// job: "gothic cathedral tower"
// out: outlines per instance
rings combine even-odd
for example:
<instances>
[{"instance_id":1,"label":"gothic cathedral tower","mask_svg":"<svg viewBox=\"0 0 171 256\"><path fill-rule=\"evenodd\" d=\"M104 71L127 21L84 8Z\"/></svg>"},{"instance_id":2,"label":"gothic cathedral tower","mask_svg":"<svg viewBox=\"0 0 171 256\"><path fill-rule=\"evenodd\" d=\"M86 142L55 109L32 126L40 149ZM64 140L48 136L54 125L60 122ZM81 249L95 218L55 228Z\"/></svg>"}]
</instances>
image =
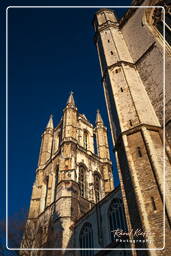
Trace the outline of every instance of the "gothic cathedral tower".
<instances>
[{"instance_id":1,"label":"gothic cathedral tower","mask_svg":"<svg viewBox=\"0 0 171 256\"><path fill-rule=\"evenodd\" d=\"M72 248L72 227L76 220L77 220L110 192L113 190L113 183L112 168L109 153L109 149L107 135L107 131L99 111L97 111L96 122L95 128L83 114L79 114L73 98L72 92L63 111L63 116L58 126L54 129L53 121L51 116L46 128L42 135L42 140L36 177L33 187L29 214L21 248ZM32 251L32 254L27 251L22 251L21 255L43 255L44 251ZM47 255L62 255L64 252L49 251Z\"/></svg>"},{"instance_id":2,"label":"gothic cathedral tower","mask_svg":"<svg viewBox=\"0 0 171 256\"><path fill-rule=\"evenodd\" d=\"M157 248L161 251L153 250L149 250L147 255L170 255L171 251L171 232L170 228L171 214L171 167L167 155L165 155L166 175L166 183L164 189L163 160L163 146L162 129L139 74L127 47L115 15L112 10L102 9L96 13L94 20L95 36L95 41L98 52L102 76L104 90L108 113L118 165L122 193L128 226L129 230L133 230L140 229L149 234L149 241L147 241L146 248ZM137 255L146 255L144 251L136 251ZM165 190L166 208L166 214L163 203L164 197ZM166 230L166 248L164 242L164 235L163 230ZM140 247L138 243L135 247ZM162 250L163 246L166 249Z\"/></svg>"}]
</instances>

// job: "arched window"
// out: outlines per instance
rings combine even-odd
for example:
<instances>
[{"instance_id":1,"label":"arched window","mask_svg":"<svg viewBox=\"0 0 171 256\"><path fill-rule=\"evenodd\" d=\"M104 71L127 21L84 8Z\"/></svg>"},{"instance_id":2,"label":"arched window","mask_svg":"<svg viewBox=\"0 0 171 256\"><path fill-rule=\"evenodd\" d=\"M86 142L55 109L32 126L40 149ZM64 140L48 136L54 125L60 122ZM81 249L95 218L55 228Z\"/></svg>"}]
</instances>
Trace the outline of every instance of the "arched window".
<instances>
[{"instance_id":1,"label":"arched window","mask_svg":"<svg viewBox=\"0 0 171 256\"><path fill-rule=\"evenodd\" d=\"M125 217L124 211L123 204L122 200L118 198L115 198L111 203L109 209L109 221L110 225L111 239L113 242L114 238L114 232L112 231L119 229L125 231L127 231L127 227Z\"/></svg>"},{"instance_id":2,"label":"arched window","mask_svg":"<svg viewBox=\"0 0 171 256\"><path fill-rule=\"evenodd\" d=\"M59 165L56 166L55 177L55 186L57 186L59 179Z\"/></svg>"},{"instance_id":3,"label":"arched window","mask_svg":"<svg viewBox=\"0 0 171 256\"><path fill-rule=\"evenodd\" d=\"M98 173L95 173L94 176L94 186L95 194L96 204L100 199L100 177Z\"/></svg>"},{"instance_id":4,"label":"arched window","mask_svg":"<svg viewBox=\"0 0 171 256\"><path fill-rule=\"evenodd\" d=\"M48 193L49 181L49 177L48 175L45 179L46 187L45 201L45 207L49 206L48 205Z\"/></svg>"},{"instance_id":5,"label":"arched window","mask_svg":"<svg viewBox=\"0 0 171 256\"><path fill-rule=\"evenodd\" d=\"M142 157L142 152L140 147L137 147L137 152L139 157Z\"/></svg>"},{"instance_id":6,"label":"arched window","mask_svg":"<svg viewBox=\"0 0 171 256\"><path fill-rule=\"evenodd\" d=\"M88 135L87 131L84 131L83 136L83 146L86 150L87 149L88 141Z\"/></svg>"},{"instance_id":7,"label":"arched window","mask_svg":"<svg viewBox=\"0 0 171 256\"><path fill-rule=\"evenodd\" d=\"M54 200L56 200L57 187L59 180L59 165L56 166L55 175L55 191Z\"/></svg>"},{"instance_id":8,"label":"arched window","mask_svg":"<svg viewBox=\"0 0 171 256\"><path fill-rule=\"evenodd\" d=\"M84 167L81 165L80 164L79 171L79 179L80 191L80 195L83 197L85 197L85 177L86 171L85 167Z\"/></svg>"},{"instance_id":9,"label":"arched window","mask_svg":"<svg viewBox=\"0 0 171 256\"><path fill-rule=\"evenodd\" d=\"M92 225L89 223L85 223L82 228L80 232L80 236L79 238L80 244L80 248L94 248L93 237L93 232ZM94 255L94 251L92 250L88 250L86 251L81 251L81 256L92 256Z\"/></svg>"},{"instance_id":10,"label":"arched window","mask_svg":"<svg viewBox=\"0 0 171 256\"><path fill-rule=\"evenodd\" d=\"M36 237L36 241L37 245L36 247L40 247L41 248L42 247L42 243L43 231L43 227L41 226L40 225L37 231Z\"/></svg>"},{"instance_id":11,"label":"arched window","mask_svg":"<svg viewBox=\"0 0 171 256\"><path fill-rule=\"evenodd\" d=\"M170 1L166 1L165 5L164 3L165 13L165 19L164 21L163 14L163 9L161 8L157 8L154 10L153 17L154 21L154 25L161 34L163 37L164 29L165 26L165 38L167 42L171 45L171 7L169 7L169 2L168 4L166 3ZM156 4L159 5L159 4L160 3ZM160 4L162 4L161 2Z\"/></svg>"},{"instance_id":12,"label":"arched window","mask_svg":"<svg viewBox=\"0 0 171 256\"><path fill-rule=\"evenodd\" d=\"M96 134L93 135L94 145L94 153L97 155L98 154L97 147Z\"/></svg>"},{"instance_id":13,"label":"arched window","mask_svg":"<svg viewBox=\"0 0 171 256\"><path fill-rule=\"evenodd\" d=\"M163 8L159 7L149 9L148 7L146 11L145 10L146 15L144 17L144 22L142 22L142 25L147 24L148 27L153 34L163 47L163 42L164 30L165 28L165 38L167 43L166 44L166 49L170 54L170 49L169 45L171 45L171 11L170 0L166 0L164 1L158 1L156 4L156 0L154 5L164 7L165 11L165 20L164 17L163 13Z\"/></svg>"}]
</instances>

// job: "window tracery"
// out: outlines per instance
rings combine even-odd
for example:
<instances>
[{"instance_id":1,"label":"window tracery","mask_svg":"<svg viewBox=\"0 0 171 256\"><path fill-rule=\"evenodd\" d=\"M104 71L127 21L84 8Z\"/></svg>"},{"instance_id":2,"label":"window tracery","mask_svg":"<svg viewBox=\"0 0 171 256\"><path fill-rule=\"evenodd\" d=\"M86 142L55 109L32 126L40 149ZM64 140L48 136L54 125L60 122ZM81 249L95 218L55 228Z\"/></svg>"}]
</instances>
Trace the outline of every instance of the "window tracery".
<instances>
[{"instance_id":1,"label":"window tracery","mask_svg":"<svg viewBox=\"0 0 171 256\"><path fill-rule=\"evenodd\" d=\"M125 231L127 231L127 227L126 224L124 211L123 204L122 200L118 198L115 198L111 203L109 209L109 220L111 236L111 240L114 241L114 236L113 231L119 229Z\"/></svg>"},{"instance_id":2,"label":"window tracery","mask_svg":"<svg viewBox=\"0 0 171 256\"><path fill-rule=\"evenodd\" d=\"M47 208L48 205L48 201L47 203L48 199L47 201L48 197L48 193L49 181L49 176L46 176L45 180L46 188L45 201L45 205Z\"/></svg>"},{"instance_id":3,"label":"window tracery","mask_svg":"<svg viewBox=\"0 0 171 256\"><path fill-rule=\"evenodd\" d=\"M86 171L85 167L81 165L79 168L79 179L80 191L80 195L83 197L85 197L85 177Z\"/></svg>"},{"instance_id":4,"label":"window tracery","mask_svg":"<svg viewBox=\"0 0 171 256\"><path fill-rule=\"evenodd\" d=\"M98 173L95 173L94 176L94 184L95 196L96 204L100 199L100 177Z\"/></svg>"},{"instance_id":5,"label":"window tracery","mask_svg":"<svg viewBox=\"0 0 171 256\"><path fill-rule=\"evenodd\" d=\"M57 187L59 180L59 165L56 166L55 175L55 193L54 197L56 197L54 199L56 200Z\"/></svg>"},{"instance_id":6,"label":"window tracery","mask_svg":"<svg viewBox=\"0 0 171 256\"><path fill-rule=\"evenodd\" d=\"M84 224L81 230L79 239L80 243L80 248L94 248L93 237L93 232L92 225L88 222ZM92 250L88 250L86 251L81 251L81 256L92 256L94 255L94 251Z\"/></svg>"},{"instance_id":7,"label":"window tracery","mask_svg":"<svg viewBox=\"0 0 171 256\"><path fill-rule=\"evenodd\" d=\"M84 131L83 136L83 146L87 151L88 141L88 135L87 131Z\"/></svg>"},{"instance_id":8,"label":"window tracery","mask_svg":"<svg viewBox=\"0 0 171 256\"><path fill-rule=\"evenodd\" d=\"M164 28L165 30L165 39L170 46L171 44L171 2L169 5L169 1L165 0L160 2L156 4L164 7L165 11L165 18L164 20L163 9L161 8L156 8L153 13L153 24L163 37L164 35Z\"/></svg>"}]
</instances>

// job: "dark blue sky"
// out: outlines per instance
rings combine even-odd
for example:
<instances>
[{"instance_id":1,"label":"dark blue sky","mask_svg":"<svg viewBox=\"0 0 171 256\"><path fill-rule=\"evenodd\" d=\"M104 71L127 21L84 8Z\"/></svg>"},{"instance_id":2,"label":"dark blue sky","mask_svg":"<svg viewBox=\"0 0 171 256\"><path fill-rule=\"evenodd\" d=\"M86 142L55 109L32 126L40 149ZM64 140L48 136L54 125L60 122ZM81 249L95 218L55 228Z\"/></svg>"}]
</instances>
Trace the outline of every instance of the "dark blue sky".
<instances>
[{"instance_id":1,"label":"dark blue sky","mask_svg":"<svg viewBox=\"0 0 171 256\"><path fill-rule=\"evenodd\" d=\"M21 209L27 209L29 205L33 181L35 177L41 140L41 135L47 123L50 114L52 113L54 117L54 122L56 126L60 119L70 91L74 91L74 95L76 104L80 113L84 113L90 122L94 124L97 108L99 108L105 123L109 127L101 80L100 70L97 53L93 40L94 31L92 25L93 15L97 9L89 8L70 8L64 9L52 8L40 9L13 8L8 10L8 20L9 24L8 29L9 43L8 52L9 56L8 61L8 70L9 88L8 92L9 102L9 155L8 159L9 167L9 216L13 215ZM54 5L58 6L63 5L73 5L116 6L121 4L121 1L45 1L21 1L1 1L1 22L3 26L2 34L1 47L2 56L0 77L2 82L1 90L2 118L1 127L3 132L1 132L2 150L1 157L3 164L5 157L4 151L5 123L5 7L16 5ZM118 15L122 16L126 9L118 9ZM3 177L1 185L1 189L5 190L5 181ZM122 1L122 5L130 5L130 0ZM110 132L108 128L110 146L111 144ZM5 175L5 163L3 166L3 172ZM118 181L116 177L116 185ZM5 205L3 202L3 210ZM115 162L112 156L113 163Z\"/></svg>"}]
</instances>

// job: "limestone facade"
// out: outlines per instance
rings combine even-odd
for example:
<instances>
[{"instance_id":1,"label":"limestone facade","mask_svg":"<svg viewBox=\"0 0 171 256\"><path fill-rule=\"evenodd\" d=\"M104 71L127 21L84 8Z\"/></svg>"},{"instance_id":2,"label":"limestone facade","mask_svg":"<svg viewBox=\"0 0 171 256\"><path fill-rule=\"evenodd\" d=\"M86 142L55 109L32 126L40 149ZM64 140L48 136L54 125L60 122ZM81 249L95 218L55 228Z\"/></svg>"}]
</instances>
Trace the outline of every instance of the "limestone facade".
<instances>
[{"instance_id":1,"label":"limestone facade","mask_svg":"<svg viewBox=\"0 0 171 256\"><path fill-rule=\"evenodd\" d=\"M34 182L29 214L21 247L26 248L118 248L117 251L104 250L47 251L21 251L21 255L34 256L38 255L93 256L111 255L122 256L167 256L171 254L171 232L170 228L171 214L171 153L170 148L171 140L170 123L171 103L170 76L171 56L170 46L166 41L166 119L163 118L163 39L156 29L154 22L156 16L156 8L142 9L129 9L119 22L113 10L103 9L96 13L93 21L95 32L95 43L97 48L100 64L104 91L117 164L119 172L120 186L114 189L113 185L112 166L110 159L106 128L98 110L95 128L84 115L79 113L71 93L59 124L54 129L52 117L51 117L43 134L36 177ZM118 228L125 231L140 230L150 234L146 242L126 243L116 242L112 235L113 230ZM133 5L158 5L163 4L168 13L168 8L161 0L159 4L157 0L141 1L133 1ZM166 129L166 146L163 140L163 129L164 125ZM120 249L125 247L135 249L126 251ZM167 168L164 176L163 162ZM166 155L163 150L164 144L166 148ZM163 199L166 203L164 208ZM145 250L135 250L141 248Z\"/></svg>"},{"instance_id":2,"label":"limestone facade","mask_svg":"<svg viewBox=\"0 0 171 256\"><path fill-rule=\"evenodd\" d=\"M90 223L92 225L93 235L93 248L95 248L99 250L94 250L91 255L98 255L102 253L103 252L99 249L102 248L115 248L116 250L111 250L111 255L122 256L130 256L132 255L130 251L123 251L116 248L121 248L123 247L122 243L117 242L117 244L112 237L112 232L110 220L110 208L112 204L115 199L118 200L118 199L122 200L122 197L120 187L117 187L97 204L88 212L77 221L74 226L73 237L73 242L74 248L80 248L80 235L81 231L86 223ZM123 226L122 228L126 231L127 228L125 216L124 215L123 223L124 221ZM80 251L76 251L74 256L80 256ZM105 255L109 255L110 250L105 253L103 254ZM123 209L123 214L125 215L124 211ZM81 255L84 255L83 252Z\"/></svg>"},{"instance_id":3,"label":"limestone facade","mask_svg":"<svg viewBox=\"0 0 171 256\"><path fill-rule=\"evenodd\" d=\"M164 157L163 150L163 102L162 95L163 89L162 72L163 64L162 45L159 45L158 41L144 21L147 16L152 14L144 9L130 9L122 20L119 23L113 11L106 9L102 9L96 13L94 20L95 38L95 43L97 48L100 64L104 91L108 113L115 149L115 153L118 164L119 173L128 227L129 230L138 228L151 233L152 242L147 242L144 248L157 248L161 251L150 250L145 252L141 251L134 251L133 255L168 255L171 251L171 232L170 228L171 214L171 199L170 195L171 189L171 173L170 150L168 143L170 136L169 124L170 112L170 103L171 96L169 84L169 80L170 72L166 76L166 124L166 151ZM166 65L169 61L168 69L171 62L169 51L167 53ZM163 200L164 195L166 204L166 212L164 211ZM166 248L165 243L163 229L166 229ZM147 5L147 1L141 1L141 4ZM139 244L132 246L139 249ZM165 174L164 172L163 161L165 164ZM154 14L154 8L150 10Z\"/></svg>"},{"instance_id":4,"label":"limestone facade","mask_svg":"<svg viewBox=\"0 0 171 256\"><path fill-rule=\"evenodd\" d=\"M28 218L24 237L22 243L22 248L26 248L28 243L30 248L64 248L73 247L71 242L72 232L71 228L77 220L94 206L98 202L103 199L106 195L114 189L113 183L112 167L109 154L109 149L107 135L107 131L99 111L97 111L96 122L95 128L84 115L79 113L75 104L72 92L67 102L66 107L63 112L63 116L58 126L54 128L53 124L52 115L50 118L46 128L42 135L42 139L39 158L38 167L36 171L36 176L33 188ZM28 231L31 230L32 237L27 240L27 234L31 232ZM29 255L39 255L39 252L33 252ZM23 255L27 255L26 250Z\"/></svg>"}]
</instances>

